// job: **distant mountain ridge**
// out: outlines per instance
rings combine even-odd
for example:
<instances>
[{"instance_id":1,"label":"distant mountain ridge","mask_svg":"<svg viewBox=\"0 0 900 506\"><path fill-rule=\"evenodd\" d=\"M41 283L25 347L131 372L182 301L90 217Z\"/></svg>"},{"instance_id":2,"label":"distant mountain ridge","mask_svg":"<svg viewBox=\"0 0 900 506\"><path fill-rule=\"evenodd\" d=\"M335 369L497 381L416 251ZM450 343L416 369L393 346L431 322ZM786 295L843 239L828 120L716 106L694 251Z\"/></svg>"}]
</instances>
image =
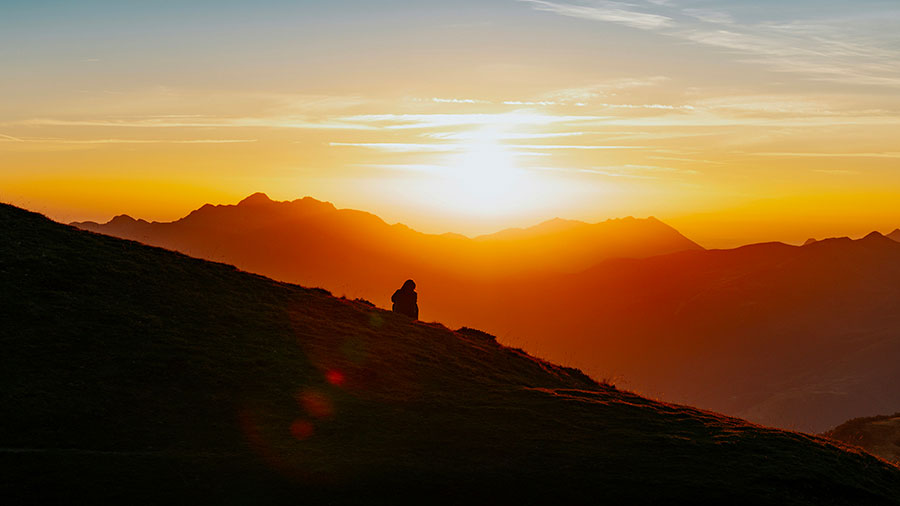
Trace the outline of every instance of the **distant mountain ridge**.
<instances>
[{"instance_id":1,"label":"distant mountain ridge","mask_svg":"<svg viewBox=\"0 0 900 506\"><path fill-rule=\"evenodd\" d=\"M366 298L382 306L389 305L387 298L395 284L412 277L423 286L439 287L536 275L546 276L583 270L605 259L617 257L646 257L665 253L702 248L670 227L655 219L622 218L594 224L556 219L527 229L515 229L473 238L452 234L437 235L420 233L402 224L389 225L375 215L361 211L335 208L332 204L308 197L287 202L275 202L258 192L235 205L205 205L175 222L159 223L120 217L102 225L90 222L74 223L77 227L179 251L194 256L233 264L243 269L294 282L323 287L349 296ZM434 312L436 305L423 305L422 318L440 318L446 313ZM453 298L460 296L459 291L453 291Z\"/></svg>"},{"instance_id":2,"label":"distant mountain ridge","mask_svg":"<svg viewBox=\"0 0 900 506\"><path fill-rule=\"evenodd\" d=\"M557 366L503 346L482 333L420 322L366 304L332 297L324 291L281 283L224 265L64 226L32 213L0 204L0 306L0 376L3 380L0 408L5 430L0 431L0 494L13 504L107 503L200 504L369 504L552 503L677 504L897 505L900 500L900 470L873 457L820 437L771 429L693 408L654 401L595 382L575 369Z\"/></svg>"},{"instance_id":3,"label":"distant mountain ridge","mask_svg":"<svg viewBox=\"0 0 900 506\"><path fill-rule=\"evenodd\" d=\"M455 261L463 260L466 266L483 274L506 275L521 272L577 272L608 258L621 257L645 257L678 251L703 248L653 217L642 220L629 217L590 224L583 222L556 218L528 228L511 229L471 238L452 233L437 235L417 232L402 224L389 225L375 215L361 211L335 208L332 204L307 197L293 201L275 202L262 193L256 193L233 205L205 205L173 223L148 222L121 215L107 223L83 222L71 223L76 227L165 247L207 258L211 257L210 240L220 241L221 260L239 263L240 258L232 258L232 250L242 245L242 241L232 244L227 242L240 236L246 239L264 229L270 234L281 234L281 248L293 248L290 237L305 233L321 234L320 242L333 239L342 246L381 256L394 256L397 260L417 266L423 256L444 252ZM317 246L306 242L304 249Z\"/></svg>"}]
</instances>

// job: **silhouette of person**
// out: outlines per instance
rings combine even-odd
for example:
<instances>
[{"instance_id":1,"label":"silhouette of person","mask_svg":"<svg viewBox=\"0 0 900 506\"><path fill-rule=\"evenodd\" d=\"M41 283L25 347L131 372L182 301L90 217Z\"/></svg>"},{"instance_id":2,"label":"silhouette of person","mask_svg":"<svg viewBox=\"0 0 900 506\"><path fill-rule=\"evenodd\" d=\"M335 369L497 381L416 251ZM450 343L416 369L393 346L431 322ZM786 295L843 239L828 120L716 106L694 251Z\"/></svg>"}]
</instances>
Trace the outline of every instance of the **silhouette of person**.
<instances>
[{"instance_id":1,"label":"silhouette of person","mask_svg":"<svg viewBox=\"0 0 900 506\"><path fill-rule=\"evenodd\" d=\"M391 298L393 304L392 311L406 315L414 319L418 319L417 293L415 291L416 283L410 279L405 282L401 288L395 291Z\"/></svg>"}]
</instances>

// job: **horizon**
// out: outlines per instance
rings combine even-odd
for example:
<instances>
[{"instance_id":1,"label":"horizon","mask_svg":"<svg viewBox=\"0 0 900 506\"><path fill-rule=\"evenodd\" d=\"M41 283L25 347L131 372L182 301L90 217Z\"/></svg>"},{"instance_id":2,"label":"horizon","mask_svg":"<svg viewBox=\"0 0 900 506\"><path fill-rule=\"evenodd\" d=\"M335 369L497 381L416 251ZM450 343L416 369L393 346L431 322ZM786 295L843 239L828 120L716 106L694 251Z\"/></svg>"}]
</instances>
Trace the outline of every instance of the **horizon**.
<instances>
[{"instance_id":1,"label":"horizon","mask_svg":"<svg viewBox=\"0 0 900 506\"><path fill-rule=\"evenodd\" d=\"M100 225L107 224L116 218L123 216L136 220L162 224L171 223L187 217L192 212L206 206L236 206L249 198L261 195L273 203L289 203L300 200L311 199L321 203L331 205L337 211L359 211L375 216L389 226L402 226L423 234L435 236L446 235L454 235L464 237L468 239L476 239L514 230L528 230L557 220L588 225L594 225L612 221L629 219L642 220L655 219L681 233L677 228L655 216L626 216L612 217L597 221L586 221L555 216L522 226L507 227L489 231L484 233L471 235L452 230L434 231L424 231L402 221L392 222L377 214L364 209L357 209L337 206L332 202L309 195L287 200L272 199L266 192L254 192L233 203L219 203L207 202L198 205L184 214L173 219L164 221L148 219L127 213L121 213L103 220L73 220L67 224L76 224L95 223ZM727 249L772 242L782 242L789 245L802 246L804 242L813 239L817 241L832 239L848 238L852 240L862 239L871 234L878 234L885 236L900 230L900 226L886 231L872 230L858 236L842 235L819 237L808 237L802 240L790 242L784 241L761 241L734 245L724 248L720 248L706 245L683 233L686 238L696 243L705 249Z\"/></svg>"},{"instance_id":2,"label":"horizon","mask_svg":"<svg viewBox=\"0 0 900 506\"><path fill-rule=\"evenodd\" d=\"M472 236L532 225L554 217L590 222L626 216L654 216L705 247L731 247L765 241L799 243L808 238L857 237L900 227L900 173L897 169L900 115L900 48L892 26L900 17L900 6L874 0L858 2L724 2L693 0L597 1L500 0L485 2L392 1L373 6L349 0L328 3L268 1L249 6L236 2L195 2L177 5L129 5L100 0L77 5L54 1L9 3L0 22L0 43L18 50L0 53L8 77L0 85L0 200L41 212L58 221L102 221L119 214L170 222L205 203L233 202L256 190L282 201L306 194L343 208L360 209L426 233L452 232Z\"/></svg>"}]
</instances>

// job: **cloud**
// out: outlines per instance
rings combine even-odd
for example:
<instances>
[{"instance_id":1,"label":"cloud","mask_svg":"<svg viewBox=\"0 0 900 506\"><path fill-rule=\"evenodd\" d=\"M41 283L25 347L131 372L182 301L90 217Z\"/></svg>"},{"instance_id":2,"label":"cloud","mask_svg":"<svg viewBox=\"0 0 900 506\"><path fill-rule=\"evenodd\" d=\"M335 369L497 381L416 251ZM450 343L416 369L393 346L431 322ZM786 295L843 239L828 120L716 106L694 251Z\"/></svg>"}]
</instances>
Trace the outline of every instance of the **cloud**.
<instances>
[{"instance_id":1,"label":"cloud","mask_svg":"<svg viewBox=\"0 0 900 506\"><path fill-rule=\"evenodd\" d=\"M602 107L616 109L650 109L673 110L694 110L696 107L689 105L679 105L657 104L618 104L602 103L597 105Z\"/></svg>"},{"instance_id":2,"label":"cloud","mask_svg":"<svg viewBox=\"0 0 900 506\"><path fill-rule=\"evenodd\" d=\"M568 124L609 119L604 116L578 115L555 115L516 111L503 113L443 114L373 114L349 116L337 118L338 123L350 125L363 125L386 129L420 129L471 126L511 127L545 126L555 124Z\"/></svg>"},{"instance_id":3,"label":"cloud","mask_svg":"<svg viewBox=\"0 0 900 506\"><path fill-rule=\"evenodd\" d=\"M536 105L539 106L558 105L558 102L554 101L515 101L509 100L511 101L504 101L503 104L508 105L528 105L532 106Z\"/></svg>"},{"instance_id":4,"label":"cloud","mask_svg":"<svg viewBox=\"0 0 900 506\"><path fill-rule=\"evenodd\" d=\"M566 16L585 19L611 22L641 29L650 30L658 29L672 24L672 19L666 16L633 10L634 4L612 1L599 1L589 6L563 3L559 3L541 0L518 0L534 5L535 10L550 12Z\"/></svg>"},{"instance_id":5,"label":"cloud","mask_svg":"<svg viewBox=\"0 0 900 506\"><path fill-rule=\"evenodd\" d=\"M275 128L298 129L348 129L357 130L374 129L375 127L362 124L343 123L339 120L320 121L306 117L225 117L194 115L167 115L163 116L148 116L119 119L113 118L87 119L36 118L7 124L34 126L139 128Z\"/></svg>"},{"instance_id":6,"label":"cloud","mask_svg":"<svg viewBox=\"0 0 900 506\"><path fill-rule=\"evenodd\" d=\"M562 89L545 94L543 99L559 103L581 103L588 102L598 97L613 95L620 91L638 88L651 87L658 86L670 80L670 78L665 76L650 76L652 77L634 78L626 78L612 79L586 86Z\"/></svg>"},{"instance_id":7,"label":"cloud","mask_svg":"<svg viewBox=\"0 0 900 506\"><path fill-rule=\"evenodd\" d=\"M427 164L356 164L355 167L393 171L408 172L431 173L438 173L443 172L448 168L444 166Z\"/></svg>"},{"instance_id":8,"label":"cloud","mask_svg":"<svg viewBox=\"0 0 900 506\"><path fill-rule=\"evenodd\" d=\"M900 159L900 152L857 152L839 153L817 152L761 152L757 153L751 153L756 156L777 157L799 157L822 158L877 158Z\"/></svg>"},{"instance_id":9,"label":"cloud","mask_svg":"<svg viewBox=\"0 0 900 506\"><path fill-rule=\"evenodd\" d=\"M698 9L689 8L682 10L685 14L707 23L720 24L734 24L735 20L730 14L718 11L707 9Z\"/></svg>"},{"instance_id":10,"label":"cloud","mask_svg":"<svg viewBox=\"0 0 900 506\"><path fill-rule=\"evenodd\" d=\"M491 102L486 100L474 99L443 98L433 97L435 98L431 98L431 101L437 103L444 103L467 104L490 104Z\"/></svg>"},{"instance_id":11,"label":"cloud","mask_svg":"<svg viewBox=\"0 0 900 506\"><path fill-rule=\"evenodd\" d=\"M683 169L670 167L646 165L626 164L625 165L615 166L595 167L591 168L595 170L614 171L623 174L645 174L649 173L661 174L666 173L670 174L693 175L701 174L700 172L692 169Z\"/></svg>"},{"instance_id":12,"label":"cloud","mask_svg":"<svg viewBox=\"0 0 900 506\"><path fill-rule=\"evenodd\" d=\"M35 143L78 144L220 144L243 143L250 143L257 142L257 139L117 139L113 138L99 139L75 139L53 138L18 138L2 134L0 134L0 142Z\"/></svg>"},{"instance_id":13,"label":"cloud","mask_svg":"<svg viewBox=\"0 0 900 506\"><path fill-rule=\"evenodd\" d=\"M511 144L510 147L520 149L549 150L616 150L639 149L646 149L646 146L607 145L529 145Z\"/></svg>"},{"instance_id":14,"label":"cloud","mask_svg":"<svg viewBox=\"0 0 900 506\"><path fill-rule=\"evenodd\" d=\"M553 2L538 0L519 0L532 5L535 10L655 31L679 39L729 52L743 55L742 62L767 66L772 71L801 74L811 79L862 85L900 87L900 54L892 28L900 19L900 8L883 4L852 7L836 18L812 21L790 20L743 23L730 12L701 8L679 8L674 2L656 1L633 3L601 1L588 4Z\"/></svg>"},{"instance_id":15,"label":"cloud","mask_svg":"<svg viewBox=\"0 0 900 506\"><path fill-rule=\"evenodd\" d=\"M355 147L382 150L382 151L403 153L412 152L447 152L462 151L470 149L470 145L464 143L450 144L406 143L381 143L377 142L367 143L334 142L328 144L333 147ZM505 144L506 148L518 150L603 150L630 149L641 149L645 146L586 145L556 145L532 144L528 145L518 144Z\"/></svg>"},{"instance_id":16,"label":"cloud","mask_svg":"<svg viewBox=\"0 0 900 506\"><path fill-rule=\"evenodd\" d=\"M652 155L647 157L656 160L676 161L681 162L695 163L699 163L717 165L725 165L725 162L693 158L676 157Z\"/></svg>"},{"instance_id":17,"label":"cloud","mask_svg":"<svg viewBox=\"0 0 900 506\"><path fill-rule=\"evenodd\" d=\"M574 131L568 132L525 133L504 132L490 134L491 139L498 140L510 140L533 139L553 138L579 136L586 135L588 132ZM436 139L449 140L481 140L484 136L483 132L464 131L462 132L439 132L422 134L424 137Z\"/></svg>"},{"instance_id":18,"label":"cloud","mask_svg":"<svg viewBox=\"0 0 900 506\"><path fill-rule=\"evenodd\" d=\"M534 170L549 171L556 171L597 175L616 178L624 178L650 180L661 179L667 176L692 175L700 174L700 172L693 170L654 166L625 164L617 166L603 166L587 168L538 167L533 167Z\"/></svg>"},{"instance_id":19,"label":"cloud","mask_svg":"<svg viewBox=\"0 0 900 506\"><path fill-rule=\"evenodd\" d=\"M390 152L398 152L402 153L411 152L446 152L459 151L465 148L465 145L457 144L438 144L416 143L360 143L338 142L330 142L328 146L337 147L354 147L374 149Z\"/></svg>"}]
</instances>

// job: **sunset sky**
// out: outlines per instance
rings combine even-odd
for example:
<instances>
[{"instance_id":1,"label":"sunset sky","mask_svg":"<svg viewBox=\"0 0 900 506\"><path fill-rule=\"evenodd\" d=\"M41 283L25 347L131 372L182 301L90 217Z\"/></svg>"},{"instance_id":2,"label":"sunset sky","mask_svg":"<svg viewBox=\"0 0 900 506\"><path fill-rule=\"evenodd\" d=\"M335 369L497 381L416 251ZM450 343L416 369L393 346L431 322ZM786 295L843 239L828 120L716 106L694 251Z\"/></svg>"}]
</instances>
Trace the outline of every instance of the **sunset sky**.
<instances>
[{"instance_id":1,"label":"sunset sky","mask_svg":"<svg viewBox=\"0 0 900 506\"><path fill-rule=\"evenodd\" d=\"M718 247L770 240L802 242L805 238L889 232L900 225L900 2L893 0L676 0L588 1L494 0L226 1L163 2L0 0L0 200L42 212L57 220L107 220L120 212L155 220L173 220L206 203L232 203L259 190L280 201L308 196L367 211L426 232L484 233L559 217L596 221L619 216L656 216L705 246Z\"/></svg>"}]
</instances>

